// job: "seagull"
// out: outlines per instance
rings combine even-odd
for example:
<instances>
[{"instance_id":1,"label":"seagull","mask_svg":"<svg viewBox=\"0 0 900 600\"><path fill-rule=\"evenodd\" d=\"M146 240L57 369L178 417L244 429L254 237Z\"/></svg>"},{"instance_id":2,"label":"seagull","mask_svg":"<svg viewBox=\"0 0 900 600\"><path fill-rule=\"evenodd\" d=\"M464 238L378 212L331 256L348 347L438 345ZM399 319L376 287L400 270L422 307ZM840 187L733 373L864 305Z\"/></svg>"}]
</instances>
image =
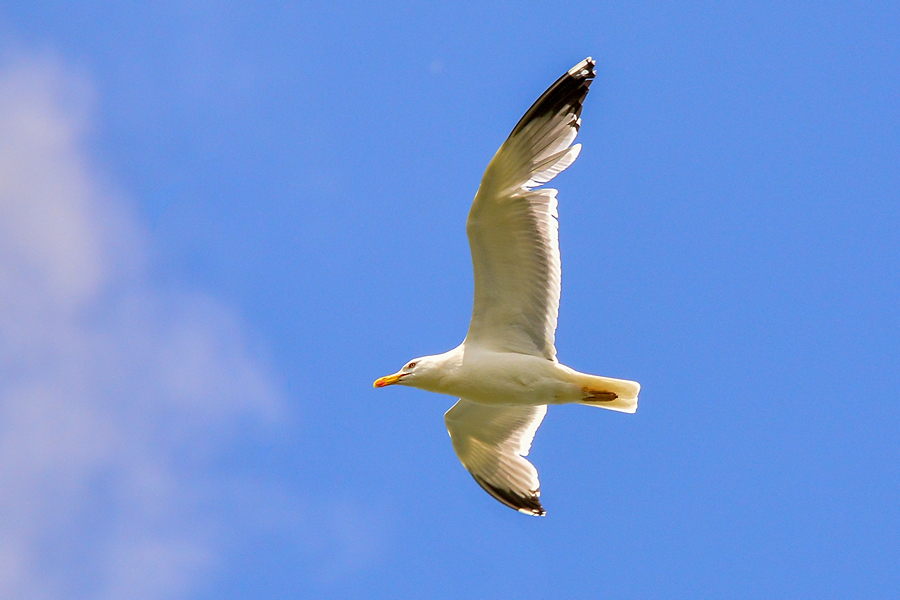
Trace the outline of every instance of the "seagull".
<instances>
[{"instance_id":1,"label":"seagull","mask_svg":"<svg viewBox=\"0 0 900 600\"><path fill-rule=\"evenodd\" d=\"M444 418L457 457L479 485L501 503L528 515L544 516L537 469L525 458L549 405L576 403L628 413L636 412L640 385L636 382L581 373L558 362L555 341L559 305L561 272L558 238L557 189L540 188L573 163L579 154L582 144L572 145L580 126L582 105L595 74L595 61L588 57L566 72L542 94L519 121L487 167L469 213L466 225L474 271L474 305L468 332L461 345L445 353L412 359L398 372L375 380L376 389L397 384L460 398Z\"/></svg>"}]
</instances>

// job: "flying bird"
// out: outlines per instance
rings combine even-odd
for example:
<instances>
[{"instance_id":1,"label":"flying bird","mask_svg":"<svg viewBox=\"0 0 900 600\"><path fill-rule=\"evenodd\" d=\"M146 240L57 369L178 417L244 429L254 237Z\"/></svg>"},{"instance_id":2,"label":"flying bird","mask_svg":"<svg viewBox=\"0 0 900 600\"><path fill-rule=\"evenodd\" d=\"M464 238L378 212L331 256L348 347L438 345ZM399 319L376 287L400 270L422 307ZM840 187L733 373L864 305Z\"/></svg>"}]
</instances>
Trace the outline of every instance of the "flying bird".
<instances>
[{"instance_id":1,"label":"flying bird","mask_svg":"<svg viewBox=\"0 0 900 600\"><path fill-rule=\"evenodd\" d=\"M557 361L555 345L561 274L558 234L557 190L541 187L573 163L581 150L581 144L572 145L580 128L582 105L595 74L595 61L588 57L569 70L544 92L519 121L487 167L469 213L466 226L471 250L474 274L474 305L467 336L459 346L442 354L413 358L398 372L375 380L375 388L399 384L460 398L444 417L457 457L481 487L502 503L525 514L544 516L537 469L525 458L549 405L579 403L629 413L636 411L640 385L635 382L580 373Z\"/></svg>"}]
</instances>

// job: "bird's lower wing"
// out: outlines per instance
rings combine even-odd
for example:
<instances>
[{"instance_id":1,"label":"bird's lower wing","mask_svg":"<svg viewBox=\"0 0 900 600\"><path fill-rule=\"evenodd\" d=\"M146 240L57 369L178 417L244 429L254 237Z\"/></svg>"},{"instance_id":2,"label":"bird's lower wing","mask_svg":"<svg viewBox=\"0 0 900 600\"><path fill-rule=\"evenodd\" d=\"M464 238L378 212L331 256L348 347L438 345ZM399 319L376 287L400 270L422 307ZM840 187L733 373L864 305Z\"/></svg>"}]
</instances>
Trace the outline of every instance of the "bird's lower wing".
<instances>
[{"instance_id":1,"label":"bird's lower wing","mask_svg":"<svg viewBox=\"0 0 900 600\"><path fill-rule=\"evenodd\" d=\"M485 405L461 399L445 414L445 422L457 455L462 463L481 487L502 503L525 514L543 516L545 512L539 500L540 488L537 470L524 456L528 455L533 438L547 411L547 406Z\"/></svg>"}]
</instances>

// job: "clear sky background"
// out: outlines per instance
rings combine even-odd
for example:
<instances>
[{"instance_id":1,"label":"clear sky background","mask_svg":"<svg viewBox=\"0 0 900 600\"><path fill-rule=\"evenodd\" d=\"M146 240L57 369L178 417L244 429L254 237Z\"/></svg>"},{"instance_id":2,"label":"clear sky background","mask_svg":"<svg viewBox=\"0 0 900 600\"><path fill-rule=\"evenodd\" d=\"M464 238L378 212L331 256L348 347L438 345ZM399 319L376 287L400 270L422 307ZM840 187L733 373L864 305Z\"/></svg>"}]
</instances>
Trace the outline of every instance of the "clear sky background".
<instances>
[{"instance_id":1,"label":"clear sky background","mask_svg":"<svg viewBox=\"0 0 900 600\"><path fill-rule=\"evenodd\" d=\"M893 2L443 3L50 2L31 0L0 5L0 597L25 599L440 598L900 598L900 4ZM489 498L457 461L441 418L454 399L407 389L374 390L371 382L415 356L445 351L463 340L471 307L471 268L463 223L485 165L525 110L560 74L590 54L599 72L584 107L580 159L553 183L559 190L563 282L557 346L562 361L577 369L641 382L641 405L635 416L571 405L550 410L530 454L541 473L546 519L523 516Z\"/></svg>"}]
</instances>

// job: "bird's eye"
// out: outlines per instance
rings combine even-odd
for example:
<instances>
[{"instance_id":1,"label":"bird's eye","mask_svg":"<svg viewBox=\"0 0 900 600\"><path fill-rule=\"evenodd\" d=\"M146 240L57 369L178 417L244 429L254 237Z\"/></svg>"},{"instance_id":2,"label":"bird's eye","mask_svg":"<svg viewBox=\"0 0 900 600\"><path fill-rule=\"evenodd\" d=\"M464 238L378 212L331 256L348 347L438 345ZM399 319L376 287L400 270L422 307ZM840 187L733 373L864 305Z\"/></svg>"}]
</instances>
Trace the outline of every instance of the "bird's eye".
<instances>
[{"instance_id":1,"label":"bird's eye","mask_svg":"<svg viewBox=\"0 0 900 600\"><path fill-rule=\"evenodd\" d=\"M415 367L417 363L414 360L407 365L407 369L411 369Z\"/></svg>"}]
</instances>

